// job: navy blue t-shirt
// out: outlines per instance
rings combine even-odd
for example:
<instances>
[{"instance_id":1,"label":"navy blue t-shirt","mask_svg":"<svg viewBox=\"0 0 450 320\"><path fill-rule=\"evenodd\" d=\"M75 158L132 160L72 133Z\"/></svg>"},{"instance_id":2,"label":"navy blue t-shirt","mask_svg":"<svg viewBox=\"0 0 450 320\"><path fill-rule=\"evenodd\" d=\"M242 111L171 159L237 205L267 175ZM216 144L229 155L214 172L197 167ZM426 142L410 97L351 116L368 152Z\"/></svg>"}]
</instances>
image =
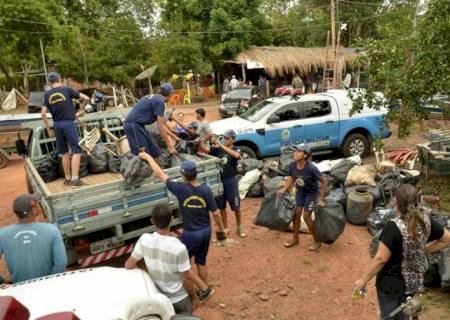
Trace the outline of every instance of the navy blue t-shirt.
<instances>
[{"instance_id":1,"label":"navy blue t-shirt","mask_svg":"<svg viewBox=\"0 0 450 320\"><path fill-rule=\"evenodd\" d=\"M66 86L53 88L44 94L44 99L43 103L49 110L52 116L54 122L61 121L74 121L76 118L76 110L74 105L72 99L80 99L80 94L78 91Z\"/></svg>"},{"instance_id":2,"label":"navy blue t-shirt","mask_svg":"<svg viewBox=\"0 0 450 320\"><path fill-rule=\"evenodd\" d=\"M317 193L319 190L319 183L322 176L321 172L318 169L315 165L308 160L305 164L304 168L300 170L297 167L297 161L292 162L289 167L289 175L296 179L296 184L297 192L306 193Z\"/></svg>"},{"instance_id":3,"label":"navy blue t-shirt","mask_svg":"<svg viewBox=\"0 0 450 320\"><path fill-rule=\"evenodd\" d=\"M177 182L168 179L166 183L169 190L177 197L181 214L184 229L190 231L200 230L211 225L209 212L213 212L217 210L217 206L212 192L208 185L202 184L196 187L190 184Z\"/></svg>"},{"instance_id":4,"label":"navy blue t-shirt","mask_svg":"<svg viewBox=\"0 0 450 320\"><path fill-rule=\"evenodd\" d=\"M137 123L144 126L155 122L158 116L163 117L165 109L165 104L164 100L161 95L158 94L154 95L148 95L141 98L136 104L126 118L125 122L130 123Z\"/></svg>"},{"instance_id":5,"label":"navy blue t-shirt","mask_svg":"<svg viewBox=\"0 0 450 320\"><path fill-rule=\"evenodd\" d=\"M213 147L210 151L210 155L217 157L222 159L221 176L222 180L223 179L234 177L237 175L237 168L238 160L240 160L233 157L220 148ZM232 150L236 151L240 153L240 149L236 146L232 146Z\"/></svg>"}]
</instances>

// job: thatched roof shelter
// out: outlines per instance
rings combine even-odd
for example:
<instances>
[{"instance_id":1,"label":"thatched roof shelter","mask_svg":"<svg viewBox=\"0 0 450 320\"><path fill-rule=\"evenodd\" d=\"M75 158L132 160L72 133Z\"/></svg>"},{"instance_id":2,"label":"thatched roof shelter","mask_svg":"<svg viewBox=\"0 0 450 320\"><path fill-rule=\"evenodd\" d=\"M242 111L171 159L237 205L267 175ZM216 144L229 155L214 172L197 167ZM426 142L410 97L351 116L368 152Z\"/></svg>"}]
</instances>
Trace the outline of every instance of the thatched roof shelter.
<instances>
[{"instance_id":1,"label":"thatched roof shelter","mask_svg":"<svg viewBox=\"0 0 450 320\"><path fill-rule=\"evenodd\" d=\"M229 63L246 64L248 69L255 68L263 68L266 74L273 78L277 76L282 76L295 73L304 74L316 71L324 66L325 62L326 48L275 47L267 46L262 47L252 46L247 50L242 52ZM346 48L339 48L338 74L342 74L347 64L351 63L358 55L356 49Z\"/></svg>"}]
</instances>

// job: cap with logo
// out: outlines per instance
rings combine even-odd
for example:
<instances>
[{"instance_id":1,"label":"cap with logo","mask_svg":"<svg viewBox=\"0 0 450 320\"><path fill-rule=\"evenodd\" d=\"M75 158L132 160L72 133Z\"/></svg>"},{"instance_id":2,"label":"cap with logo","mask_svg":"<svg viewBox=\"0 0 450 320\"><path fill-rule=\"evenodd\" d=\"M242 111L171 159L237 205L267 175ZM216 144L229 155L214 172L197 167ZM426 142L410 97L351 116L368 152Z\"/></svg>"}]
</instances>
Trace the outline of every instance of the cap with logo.
<instances>
[{"instance_id":1,"label":"cap with logo","mask_svg":"<svg viewBox=\"0 0 450 320\"><path fill-rule=\"evenodd\" d=\"M191 176L197 174L197 168L195 163L191 161L187 160L186 160L182 162L181 166L181 170L180 170L183 175L186 175Z\"/></svg>"},{"instance_id":2,"label":"cap with logo","mask_svg":"<svg viewBox=\"0 0 450 320\"><path fill-rule=\"evenodd\" d=\"M50 72L48 75L47 79L49 83L52 83L57 81L61 79L61 76L56 72Z\"/></svg>"},{"instance_id":3,"label":"cap with logo","mask_svg":"<svg viewBox=\"0 0 450 320\"><path fill-rule=\"evenodd\" d=\"M233 129L229 129L225 131L224 136L226 138L230 138L234 140L236 137L236 133Z\"/></svg>"},{"instance_id":4,"label":"cap with logo","mask_svg":"<svg viewBox=\"0 0 450 320\"><path fill-rule=\"evenodd\" d=\"M198 123L194 121L191 121L188 125L187 127L190 129L197 129L198 127Z\"/></svg>"},{"instance_id":5,"label":"cap with logo","mask_svg":"<svg viewBox=\"0 0 450 320\"><path fill-rule=\"evenodd\" d=\"M13 210L17 215L22 216L28 215L32 210L32 202L39 202L42 198L42 194L38 192L36 192L32 194L23 194L15 198L13 205Z\"/></svg>"},{"instance_id":6,"label":"cap with logo","mask_svg":"<svg viewBox=\"0 0 450 320\"><path fill-rule=\"evenodd\" d=\"M303 144L299 144L296 146L296 150L299 151L304 152L309 155L311 155L311 151L310 146L309 148L306 144L302 143Z\"/></svg>"},{"instance_id":7,"label":"cap with logo","mask_svg":"<svg viewBox=\"0 0 450 320\"><path fill-rule=\"evenodd\" d=\"M160 94L164 96L168 96L172 94L174 90L173 85L169 83L165 83L161 85L160 90Z\"/></svg>"}]
</instances>

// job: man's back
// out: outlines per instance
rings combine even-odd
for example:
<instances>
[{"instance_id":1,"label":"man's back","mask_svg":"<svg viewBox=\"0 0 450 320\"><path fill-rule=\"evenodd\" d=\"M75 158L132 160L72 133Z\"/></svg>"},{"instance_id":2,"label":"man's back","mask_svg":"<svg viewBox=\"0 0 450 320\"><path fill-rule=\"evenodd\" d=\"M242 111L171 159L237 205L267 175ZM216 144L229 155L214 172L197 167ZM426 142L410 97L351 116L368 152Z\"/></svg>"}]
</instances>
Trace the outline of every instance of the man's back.
<instances>
[{"instance_id":1,"label":"man's back","mask_svg":"<svg viewBox=\"0 0 450 320\"><path fill-rule=\"evenodd\" d=\"M80 93L72 88L66 86L62 86L53 88L44 94L44 105L48 107L49 110L52 115L53 121L74 121L76 118L76 111L72 99L80 99Z\"/></svg>"},{"instance_id":2,"label":"man's back","mask_svg":"<svg viewBox=\"0 0 450 320\"><path fill-rule=\"evenodd\" d=\"M56 273L64 272L67 261L64 245L60 234L56 226L48 223L34 222L32 223L11 225L0 230L0 254L4 254L11 276L11 281L15 283Z\"/></svg>"},{"instance_id":3,"label":"man's back","mask_svg":"<svg viewBox=\"0 0 450 320\"><path fill-rule=\"evenodd\" d=\"M156 95L145 96L140 99L133 108L126 118L125 122L132 123L138 123L143 125L152 124L157 120L157 116L164 117L165 104L164 100L160 94L154 94Z\"/></svg>"},{"instance_id":4,"label":"man's back","mask_svg":"<svg viewBox=\"0 0 450 320\"><path fill-rule=\"evenodd\" d=\"M140 237L136 245L132 255L135 259L139 260L143 257L150 276L160 290L170 299L172 303L176 303L187 297L188 295L183 286L180 273L188 271L190 267L189 255L185 246L181 241L174 237L170 236L161 235L157 232L150 234L145 234Z\"/></svg>"}]
</instances>

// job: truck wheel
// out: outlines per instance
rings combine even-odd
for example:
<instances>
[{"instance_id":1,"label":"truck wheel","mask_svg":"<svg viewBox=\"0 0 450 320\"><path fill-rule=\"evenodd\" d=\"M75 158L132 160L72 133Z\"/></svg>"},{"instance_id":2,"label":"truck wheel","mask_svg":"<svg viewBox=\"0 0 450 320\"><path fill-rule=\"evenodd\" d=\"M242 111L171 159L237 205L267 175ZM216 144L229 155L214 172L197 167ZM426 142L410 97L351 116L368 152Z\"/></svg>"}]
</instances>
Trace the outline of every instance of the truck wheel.
<instances>
[{"instance_id":1,"label":"truck wheel","mask_svg":"<svg viewBox=\"0 0 450 320\"><path fill-rule=\"evenodd\" d=\"M8 162L8 160L6 156L1 153L0 154L0 169L6 167L6 166Z\"/></svg>"},{"instance_id":2,"label":"truck wheel","mask_svg":"<svg viewBox=\"0 0 450 320\"><path fill-rule=\"evenodd\" d=\"M364 135L357 133L348 136L345 140L342 147L342 151L345 157L349 157L357 155L359 155L363 157L368 153L369 145L367 138Z\"/></svg>"},{"instance_id":3,"label":"truck wheel","mask_svg":"<svg viewBox=\"0 0 450 320\"><path fill-rule=\"evenodd\" d=\"M249 147L245 146L238 146L241 152L241 156L245 158L245 157L250 158L256 159L257 157L257 156L254 150Z\"/></svg>"}]
</instances>

